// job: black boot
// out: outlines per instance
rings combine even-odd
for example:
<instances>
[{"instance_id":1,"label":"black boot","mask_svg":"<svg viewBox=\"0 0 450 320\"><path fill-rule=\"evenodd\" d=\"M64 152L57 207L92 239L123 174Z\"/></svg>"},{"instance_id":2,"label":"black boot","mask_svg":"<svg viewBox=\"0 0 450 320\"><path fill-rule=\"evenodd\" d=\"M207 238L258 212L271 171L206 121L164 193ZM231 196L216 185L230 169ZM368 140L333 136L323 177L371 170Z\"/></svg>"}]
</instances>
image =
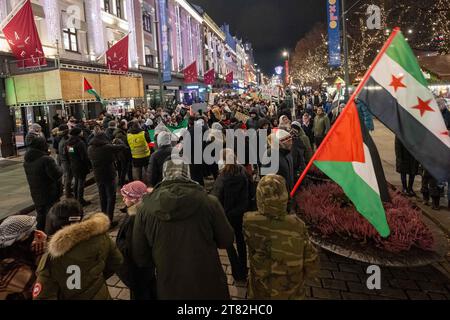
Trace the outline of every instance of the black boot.
<instances>
[{"instance_id":1,"label":"black boot","mask_svg":"<svg viewBox=\"0 0 450 320\"><path fill-rule=\"evenodd\" d=\"M423 193L423 204L427 206L431 205L430 204L429 202L430 198L429 194L425 193Z\"/></svg>"},{"instance_id":2,"label":"black boot","mask_svg":"<svg viewBox=\"0 0 450 320\"><path fill-rule=\"evenodd\" d=\"M440 210L440 198L433 198L432 201L432 209L437 211Z\"/></svg>"}]
</instances>

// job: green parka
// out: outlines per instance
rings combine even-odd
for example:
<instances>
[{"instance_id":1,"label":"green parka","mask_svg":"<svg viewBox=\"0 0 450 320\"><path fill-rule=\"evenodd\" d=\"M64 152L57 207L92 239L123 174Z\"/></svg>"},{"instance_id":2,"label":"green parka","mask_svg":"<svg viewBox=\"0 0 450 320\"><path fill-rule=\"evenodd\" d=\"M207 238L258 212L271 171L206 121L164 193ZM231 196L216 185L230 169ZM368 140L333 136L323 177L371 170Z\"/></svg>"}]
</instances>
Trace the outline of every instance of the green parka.
<instances>
[{"instance_id":1,"label":"green parka","mask_svg":"<svg viewBox=\"0 0 450 320\"><path fill-rule=\"evenodd\" d=\"M50 239L47 252L42 258L37 271L37 280L33 290L33 298L37 300L57 299L62 300L107 300L111 299L105 280L112 276L121 266L123 259L120 252L107 233L110 226L109 217L100 213L94 215L83 222L70 225L60 230ZM79 274L79 289L77 285L77 274Z\"/></svg>"}]
</instances>

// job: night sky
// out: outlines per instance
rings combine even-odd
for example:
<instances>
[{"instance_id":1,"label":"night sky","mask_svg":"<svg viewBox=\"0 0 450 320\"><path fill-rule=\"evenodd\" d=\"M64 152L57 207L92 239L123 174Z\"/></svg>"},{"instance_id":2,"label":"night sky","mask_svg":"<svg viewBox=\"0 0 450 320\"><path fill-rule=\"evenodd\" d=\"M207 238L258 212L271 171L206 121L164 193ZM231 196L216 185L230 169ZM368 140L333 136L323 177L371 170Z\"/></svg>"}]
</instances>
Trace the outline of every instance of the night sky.
<instances>
[{"instance_id":1,"label":"night sky","mask_svg":"<svg viewBox=\"0 0 450 320\"><path fill-rule=\"evenodd\" d=\"M326 0L193 0L189 2L201 6L213 19L220 26L225 22L230 24L232 34L246 41L250 41L253 45L256 61L267 75L274 73L274 66L283 65L282 52L285 48L293 51L298 40L317 22L326 22Z\"/></svg>"}]
</instances>

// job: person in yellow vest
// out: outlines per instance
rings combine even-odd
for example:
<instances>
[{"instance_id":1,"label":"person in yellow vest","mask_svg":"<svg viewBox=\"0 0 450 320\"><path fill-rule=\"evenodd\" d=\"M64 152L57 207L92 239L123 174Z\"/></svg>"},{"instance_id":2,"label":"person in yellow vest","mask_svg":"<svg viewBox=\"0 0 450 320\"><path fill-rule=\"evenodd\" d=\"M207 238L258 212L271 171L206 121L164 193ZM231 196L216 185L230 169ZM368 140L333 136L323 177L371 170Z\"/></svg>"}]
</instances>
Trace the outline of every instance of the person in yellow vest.
<instances>
[{"instance_id":1,"label":"person in yellow vest","mask_svg":"<svg viewBox=\"0 0 450 320\"><path fill-rule=\"evenodd\" d=\"M146 181L146 171L149 164L150 154L150 149L148 145L151 141L149 135L149 133L144 131L141 127L138 121L133 121L128 131L127 138L128 143L130 147L132 156L133 176L134 180Z\"/></svg>"}]
</instances>

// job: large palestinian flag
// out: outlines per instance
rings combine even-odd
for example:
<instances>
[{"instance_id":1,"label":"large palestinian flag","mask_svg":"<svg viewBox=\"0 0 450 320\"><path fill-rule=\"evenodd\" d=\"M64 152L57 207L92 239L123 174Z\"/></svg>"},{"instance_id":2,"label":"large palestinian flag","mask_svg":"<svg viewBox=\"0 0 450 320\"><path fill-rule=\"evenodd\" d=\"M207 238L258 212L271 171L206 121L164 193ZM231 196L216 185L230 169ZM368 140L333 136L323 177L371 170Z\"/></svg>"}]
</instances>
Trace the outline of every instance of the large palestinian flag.
<instances>
[{"instance_id":1,"label":"large palestinian flag","mask_svg":"<svg viewBox=\"0 0 450 320\"><path fill-rule=\"evenodd\" d=\"M391 129L414 157L439 181L448 181L450 177L450 137L445 125L443 117L425 78L414 54L400 30L396 29L374 64L373 69L358 98L366 104L371 112L382 122Z\"/></svg>"},{"instance_id":2,"label":"large palestinian flag","mask_svg":"<svg viewBox=\"0 0 450 320\"><path fill-rule=\"evenodd\" d=\"M375 228L381 236L385 237L389 236L390 231L382 201L388 201L387 185L377 150L367 131L362 127L357 108L353 101L346 106L346 110L341 115L341 119L336 123L334 128L330 131L328 139L324 141L315 156L314 164L322 171L342 187L344 191L356 207L357 211L365 217Z\"/></svg>"}]
</instances>

